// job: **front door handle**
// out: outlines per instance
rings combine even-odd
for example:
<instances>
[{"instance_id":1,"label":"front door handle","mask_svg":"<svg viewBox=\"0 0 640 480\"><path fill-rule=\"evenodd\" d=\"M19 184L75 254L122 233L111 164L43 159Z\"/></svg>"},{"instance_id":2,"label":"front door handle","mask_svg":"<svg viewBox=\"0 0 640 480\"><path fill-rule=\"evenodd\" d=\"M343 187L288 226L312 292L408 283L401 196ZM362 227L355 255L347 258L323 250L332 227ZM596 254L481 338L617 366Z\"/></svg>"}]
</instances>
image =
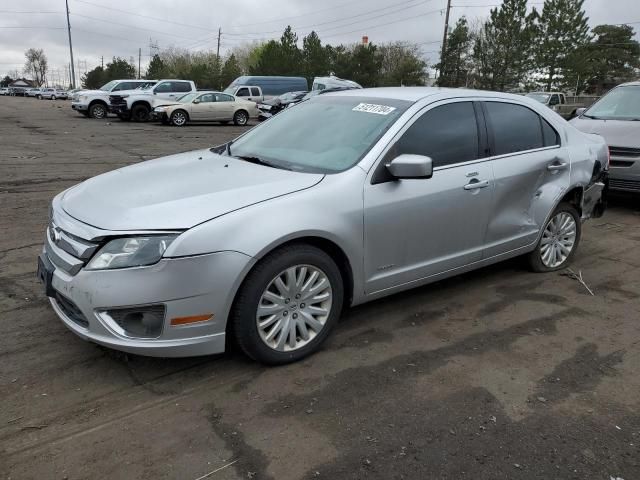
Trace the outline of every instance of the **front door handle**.
<instances>
[{"instance_id":1,"label":"front door handle","mask_svg":"<svg viewBox=\"0 0 640 480\"><path fill-rule=\"evenodd\" d=\"M547 170L550 171L558 171L566 169L568 167L568 163L564 162L560 162L562 163L556 163L550 164L547 166Z\"/></svg>"},{"instance_id":2,"label":"front door handle","mask_svg":"<svg viewBox=\"0 0 640 480\"><path fill-rule=\"evenodd\" d=\"M466 190L473 190L478 189L485 188L489 186L489 182L488 180L480 181L476 179L473 179L476 181L472 181L464 186L465 191Z\"/></svg>"}]
</instances>

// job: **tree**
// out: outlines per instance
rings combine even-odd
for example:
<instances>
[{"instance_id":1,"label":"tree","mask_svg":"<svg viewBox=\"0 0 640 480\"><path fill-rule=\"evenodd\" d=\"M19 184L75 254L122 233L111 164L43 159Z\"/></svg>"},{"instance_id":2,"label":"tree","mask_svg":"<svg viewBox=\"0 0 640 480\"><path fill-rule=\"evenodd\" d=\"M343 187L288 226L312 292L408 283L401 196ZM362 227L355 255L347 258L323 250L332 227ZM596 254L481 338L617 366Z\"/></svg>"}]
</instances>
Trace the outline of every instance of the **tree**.
<instances>
[{"instance_id":1,"label":"tree","mask_svg":"<svg viewBox=\"0 0 640 480\"><path fill-rule=\"evenodd\" d=\"M125 60L118 57L113 57L112 61L106 65L105 74L105 80L110 81L116 79L132 79L136 78L137 74L135 67Z\"/></svg>"},{"instance_id":2,"label":"tree","mask_svg":"<svg viewBox=\"0 0 640 480\"><path fill-rule=\"evenodd\" d=\"M595 37L591 42L580 47L567 60L566 84L569 89L580 92L586 90L595 93L600 94L619 83L637 78L637 71L640 66L640 43L634 39L635 33L632 27L628 25L598 25L592 31Z\"/></svg>"},{"instance_id":3,"label":"tree","mask_svg":"<svg viewBox=\"0 0 640 480\"><path fill-rule=\"evenodd\" d=\"M161 79L167 77L166 72L166 67L164 63L159 54L154 54L150 62L145 75L145 78L150 79Z\"/></svg>"},{"instance_id":4,"label":"tree","mask_svg":"<svg viewBox=\"0 0 640 480\"><path fill-rule=\"evenodd\" d=\"M310 34L303 38L303 47L302 51L303 67L303 72L309 84L313 83L313 78L319 76L325 76L329 74L330 66L330 62L329 53L327 49L323 47L320 39L314 30Z\"/></svg>"},{"instance_id":5,"label":"tree","mask_svg":"<svg viewBox=\"0 0 640 480\"><path fill-rule=\"evenodd\" d=\"M474 68L477 82L481 88L497 90L508 90L519 89L527 74L533 67L533 42L536 37L535 21L538 15L535 9L527 15L527 0L505 0L499 8L493 8L490 12L490 17L482 26L476 36L473 49Z\"/></svg>"},{"instance_id":6,"label":"tree","mask_svg":"<svg viewBox=\"0 0 640 480\"><path fill-rule=\"evenodd\" d=\"M81 77L81 81L83 88L88 89L97 89L106 83L106 74L103 67L99 66L89 71Z\"/></svg>"},{"instance_id":7,"label":"tree","mask_svg":"<svg viewBox=\"0 0 640 480\"><path fill-rule=\"evenodd\" d=\"M373 87L378 85L380 69L382 64L382 60L378 54L377 46L371 43L367 45L358 44L351 50L351 58L353 71L350 79L355 81L364 87Z\"/></svg>"},{"instance_id":8,"label":"tree","mask_svg":"<svg viewBox=\"0 0 640 480\"><path fill-rule=\"evenodd\" d=\"M0 87L2 87L4 88L9 86L14 80L9 75L5 75L5 76L0 82Z\"/></svg>"},{"instance_id":9,"label":"tree","mask_svg":"<svg viewBox=\"0 0 640 480\"><path fill-rule=\"evenodd\" d=\"M242 44L235 47L230 51L236 58L243 74L247 74L255 68L260 58L264 42L260 42L254 41L255 42Z\"/></svg>"},{"instance_id":10,"label":"tree","mask_svg":"<svg viewBox=\"0 0 640 480\"><path fill-rule=\"evenodd\" d=\"M239 63L237 59L233 53L226 59L226 60L222 68L221 75L221 81L223 86L227 86L234 80L238 77L242 75L242 71Z\"/></svg>"},{"instance_id":11,"label":"tree","mask_svg":"<svg viewBox=\"0 0 640 480\"><path fill-rule=\"evenodd\" d=\"M426 76L425 71L427 64L421 57L420 48L416 45L410 44L406 42L396 42L378 46L378 54L380 61L380 79L377 85L384 86L413 86L424 85Z\"/></svg>"},{"instance_id":12,"label":"tree","mask_svg":"<svg viewBox=\"0 0 640 480\"><path fill-rule=\"evenodd\" d=\"M48 64L46 56L44 53L43 49L38 49L30 48L25 53L26 61L24 69L25 73L26 74L31 76L38 87L45 83L46 75L48 68Z\"/></svg>"},{"instance_id":13,"label":"tree","mask_svg":"<svg viewBox=\"0 0 640 480\"><path fill-rule=\"evenodd\" d=\"M537 68L545 75L545 86L547 91L551 91L553 87L557 86L558 78L562 79L565 70L568 66L568 59L572 58L575 51L589 42L590 38L588 20L583 9L584 0L545 0L542 12L538 22L538 39L536 43L535 55Z\"/></svg>"},{"instance_id":14,"label":"tree","mask_svg":"<svg viewBox=\"0 0 640 480\"><path fill-rule=\"evenodd\" d=\"M455 87L466 86L471 65L470 59L472 40L468 26L467 19L463 16L457 22L453 30L448 33L446 46L444 54L439 64L434 66L441 71L438 80L438 85L446 87Z\"/></svg>"},{"instance_id":15,"label":"tree","mask_svg":"<svg viewBox=\"0 0 640 480\"><path fill-rule=\"evenodd\" d=\"M281 37L280 42L282 60L284 63L283 67L286 67L290 74L298 70L302 60L302 54L297 45L298 39L297 34L292 30L291 26L287 26Z\"/></svg>"},{"instance_id":16,"label":"tree","mask_svg":"<svg viewBox=\"0 0 640 480\"><path fill-rule=\"evenodd\" d=\"M261 48L260 55L255 65L250 69L250 73L254 75L282 75L286 67L283 63L283 58L280 43L274 40L270 40Z\"/></svg>"}]
</instances>

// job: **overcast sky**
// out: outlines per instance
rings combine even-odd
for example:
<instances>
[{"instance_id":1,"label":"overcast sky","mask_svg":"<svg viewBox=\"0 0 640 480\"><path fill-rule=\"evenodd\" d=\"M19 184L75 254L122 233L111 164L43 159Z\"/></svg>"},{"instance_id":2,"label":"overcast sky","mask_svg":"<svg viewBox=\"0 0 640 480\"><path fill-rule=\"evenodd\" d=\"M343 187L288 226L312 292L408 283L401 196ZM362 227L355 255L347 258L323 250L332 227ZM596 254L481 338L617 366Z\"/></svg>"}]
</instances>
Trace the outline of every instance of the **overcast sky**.
<instances>
[{"instance_id":1,"label":"overcast sky","mask_svg":"<svg viewBox=\"0 0 640 480\"><path fill-rule=\"evenodd\" d=\"M216 49L218 26L222 29L221 49L223 53L236 45L253 40L277 38L287 24L292 24L300 39L311 30L316 30L324 44L356 43L366 34L373 43L401 40L419 43L425 58L431 63L437 62L443 31L445 0L329 0L322 2L307 0L174 0L69 0L71 27L77 76L99 64L102 55L106 62L114 56L138 59L138 48L142 49L143 69L149 58L151 41L162 49L171 46L193 50ZM1 0L0 5L0 75L22 70L24 63L24 51L31 47L44 48L54 75L66 71L70 59L63 0ZM635 22L634 28L640 31L640 0L586 0L585 9L592 26L605 23ZM451 25L463 14L472 21L486 17L492 5L501 0L452 0ZM530 5L540 9L542 0L529 0Z\"/></svg>"}]
</instances>

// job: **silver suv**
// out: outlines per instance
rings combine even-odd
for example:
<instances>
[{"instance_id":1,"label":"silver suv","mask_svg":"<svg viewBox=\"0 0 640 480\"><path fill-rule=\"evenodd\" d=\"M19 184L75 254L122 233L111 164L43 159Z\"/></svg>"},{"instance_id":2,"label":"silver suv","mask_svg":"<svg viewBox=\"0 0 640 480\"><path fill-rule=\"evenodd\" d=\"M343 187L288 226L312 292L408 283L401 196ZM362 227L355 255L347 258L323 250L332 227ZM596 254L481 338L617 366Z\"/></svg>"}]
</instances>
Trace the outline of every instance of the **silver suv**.
<instances>
[{"instance_id":1,"label":"silver suv","mask_svg":"<svg viewBox=\"0 0 640 480\"><path fill-rule=\"evenodd\" d=\"M590 133L596 133L602 136L608 144L611 158L610 163L610 189L640 193L640 82L631 82L616 87L571 122L579 130Z\"/></svg>"},{"instance_id":2,"label":"silver suv","mask_svg":"<svg viewBox=\"0 0 640 480\"><path fill-rule=\"evenodd\" d=\"M223 352L230 331L249 357L274 365L297 360L318 349L345 308L520 255L526 255L534 271L547 272L565 268L575 254L581 237L581 222L604 211L602 196L606 178L607 148L601 137L580 132L543 105L521 96L489 92L424 88L357 89L321 95L288 109L227 144L137 164L92 178L55 196L38 270L53 308L66 326L82 338L123 351L156 356L191 356Z\"/></svg>"}]
</instances>

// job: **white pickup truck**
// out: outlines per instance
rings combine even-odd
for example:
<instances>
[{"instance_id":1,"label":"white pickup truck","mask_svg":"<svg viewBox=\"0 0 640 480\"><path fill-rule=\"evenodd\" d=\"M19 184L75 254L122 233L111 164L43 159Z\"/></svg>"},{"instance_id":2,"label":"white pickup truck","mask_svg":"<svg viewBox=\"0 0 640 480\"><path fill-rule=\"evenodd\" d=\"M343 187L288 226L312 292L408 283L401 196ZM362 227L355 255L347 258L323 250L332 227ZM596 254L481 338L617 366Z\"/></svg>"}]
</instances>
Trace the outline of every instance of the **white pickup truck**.
<instances>
[{"instance_id":1,"label":"white pickup truck","mask_svg":"<svg viewBox=\"0 0 640 480\"><path fill-rule=\"evenodd\" d=\"M225 93L232 95L241 99L259 103L267 99L273 98L273 96L265 96L260 86L253 86L239 85L237 86L231 86L224 90L224 94Z\"/></svg>"},{"instance_id":2,"label":"white pickup truck","mask_svg":"<svg viewBox=\"0 0 640 480\"><path fill-rule=\"evenodd\" d=\"M157 82L154 86L144 90L135 90L118 92L109 96L109 111L116 114L122 120L133 120L139 122L150 120L150 115L154 108L160 104L166 104L168 99L174 101L186 94L197 91L195 83L192 81L171 79L164 79Z\"/></svg>"},{"instance_id":3,"label":"white pickup truck","mask_svg":"<svg viewBox=\"0 0 640 480\"><path fill-rule=\"evenodd\" d=\"M97 90L82 90L74 94L72 98L72 108L85 116L98 119L106 118L108 110L109 99L109 95L114 92L125 91L148 88L156 84L156 80L131 80L126 79L122 80L112 80L101 87Z\"/></svg>"}]
</instances>

